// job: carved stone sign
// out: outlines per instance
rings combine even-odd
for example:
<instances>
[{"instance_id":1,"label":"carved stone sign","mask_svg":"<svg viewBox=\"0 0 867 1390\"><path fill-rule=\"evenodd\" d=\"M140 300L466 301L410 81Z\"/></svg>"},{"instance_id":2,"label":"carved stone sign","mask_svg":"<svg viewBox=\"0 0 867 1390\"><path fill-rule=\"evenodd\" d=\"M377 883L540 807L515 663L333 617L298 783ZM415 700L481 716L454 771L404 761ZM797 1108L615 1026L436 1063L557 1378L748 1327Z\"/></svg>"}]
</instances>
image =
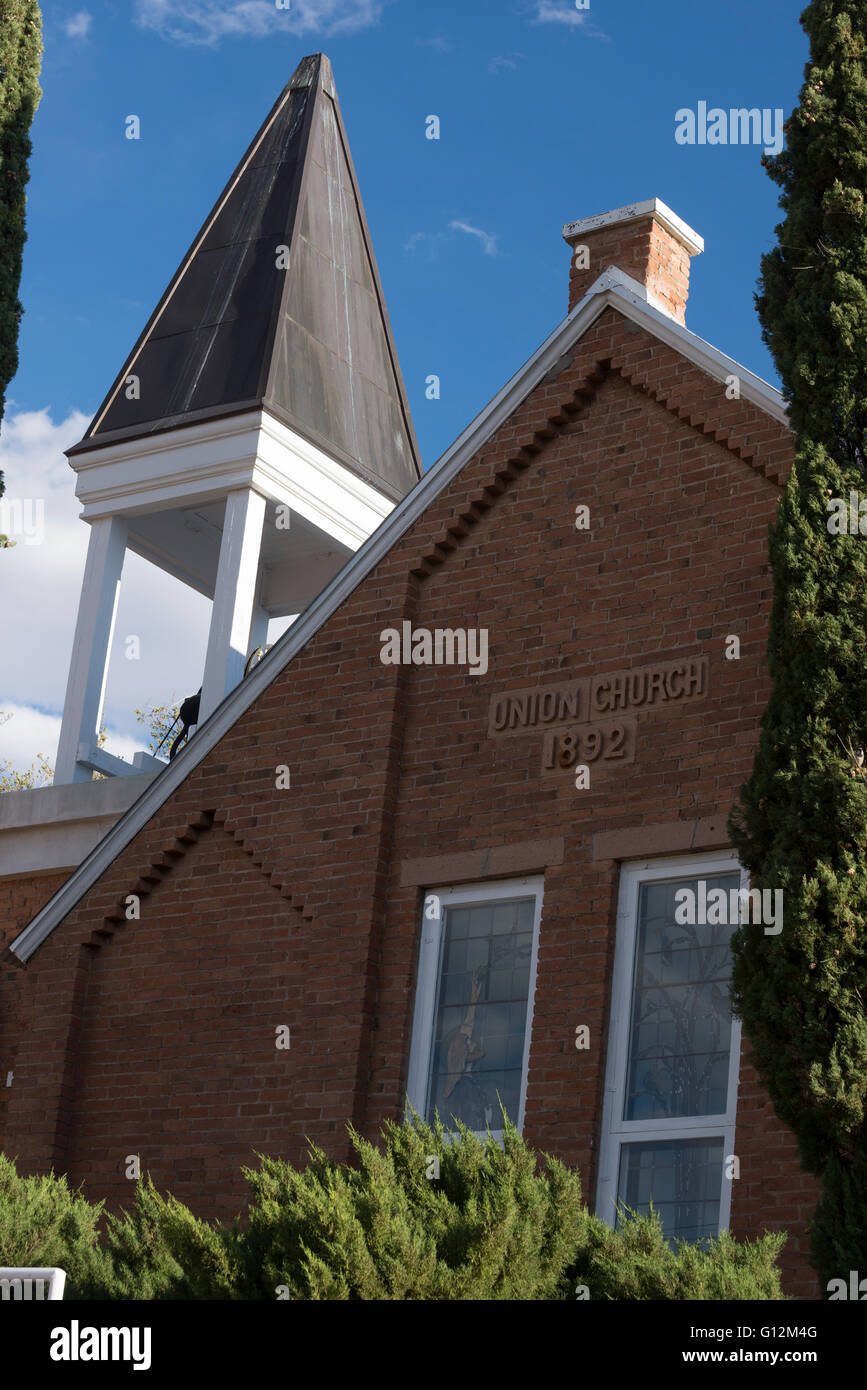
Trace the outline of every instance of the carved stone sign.
<instances>
[{"instance_id":1,"label":"carved stone sign","mask_svg":"<svg viewBox=\"0 0 867 1390\"><path fill-rule=\"evenodd\" d=\"M614 721L579 725L570 728L553 728L546 731L543 738L542 765L543 777L562 777L563 771L580 765L606 767L634 763L637 722L633 716Z\"/></svg>"},{"instance_id":2,"label":"carved stone sign","mask_svg":"<svg viewBox=\"0 0 867 1390\"><path fill-rule=\"evenodd\" d=\"M492 737L543 732L542 771L545 776L559 775L562 769L582 764L610 766L635 761L636 714L651 712L706 696L708 684L708 658L703 656L585 677L565 683L526 688L493 695L490 700L488 735Z\"/></svg>"}]
</instances>

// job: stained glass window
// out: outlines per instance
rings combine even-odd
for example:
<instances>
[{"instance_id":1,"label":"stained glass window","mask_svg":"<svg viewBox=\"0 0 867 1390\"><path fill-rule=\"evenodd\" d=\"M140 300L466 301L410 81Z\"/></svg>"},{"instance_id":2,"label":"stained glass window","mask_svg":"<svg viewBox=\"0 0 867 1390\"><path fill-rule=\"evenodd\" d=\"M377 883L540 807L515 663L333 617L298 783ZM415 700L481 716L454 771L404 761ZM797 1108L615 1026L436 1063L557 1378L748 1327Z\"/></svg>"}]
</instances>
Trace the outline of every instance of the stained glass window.
<instances>
[{"instance_id":1,"label":"stained glass window","mask_svg":"<svg viewBox=\"0 0 867 1390\"><path fill-rule=\"evenodd\" d=\"M597 1205L598 1215L617 1224L622 1205L646 1214L653 1205L668 1240L699 1241L717 1234L727 1223L731 1197L731 1174L727 1163L734 1146L737 1066L740 1032L730 1008L731 936L739 920L741 871L733 857L723 853L700 857L624 866L622 870Z\"/></svg>"},{"instance_id":2,"label":"stained glass window","mask_svg":"<svg viewBox=\"0 0 867 1390\"><path fill-rule=\"evenodd\" d=\"M728 987L731 970L730 939L734 924L678 925L676 893L685 887L698 895L698 881L648 882L641 884L632 1003L628 1076L623 1119L634 1120L726 1113L731 1023ZM739 889L739 875L727 874L705 879L707 894L719 887L727 892Z\"/></svg>"},{"instance_id":3,"label":"stained glass window","mask_svg":"<svg viewBox=\"0 0 867 1390\"><path fill-rule=\"evenodd\" d=\"M535 901L533 897L503 901L491 901L444 906L439 975L434 1016L434 1030L427 1091L426 1118L432 1121L436 1110L446 1124L456 1117L474 1131L499 1130L502 1124L499 1097L511 1121L518 1123L529 997Z\"/></svg>"},{"instance_id":4,"label":"stained glass window","mask_svg":"<svg viewBox=\"0 0 867 1390\"><path fill-rule=\"evenodd\" d=\"M672 1245L677 1238L693 1241L718 1234L724 1146L722 1138L706 1138L622 1144L618 1187L620 1200L634 1210L645 1213L652 1207L661 1216L663 1230Z\"/></svg>"}]
</instances>

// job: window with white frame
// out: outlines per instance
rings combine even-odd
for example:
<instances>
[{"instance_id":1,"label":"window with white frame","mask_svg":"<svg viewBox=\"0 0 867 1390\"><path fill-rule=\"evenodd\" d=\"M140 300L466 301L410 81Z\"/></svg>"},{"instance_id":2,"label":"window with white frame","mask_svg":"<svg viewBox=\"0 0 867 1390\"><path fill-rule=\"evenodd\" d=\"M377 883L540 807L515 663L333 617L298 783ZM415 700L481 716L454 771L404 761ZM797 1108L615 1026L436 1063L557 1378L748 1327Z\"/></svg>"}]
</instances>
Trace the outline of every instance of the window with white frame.
<instances>
[{"instance_id":1,"label":"window with white frame","mask_svg":"<svg viewBox=\"0 0 867 1390\"><path fill-rule=\"evenodd\" d=\"M731 853L623 865L621 875L596 1214L615 1225L621 1204L640 1212L658 1211L667 1239L700 1240L728 1228L741 1028L730 1012L731 935L738 922L739 889L748 888L748 879Z\"/></svg>"},{"instance_id":2,"label":"window with white frame","mask_svg":"<svg viewBox=\"0 0 867 1390\"><path fill-rule=\"evenodd\" d=\"M408 1100L423 1118L432 1123L436 1111L448 1129L456 1118L477 1134L502 1135L500 1099L510 1120L520 1129L523 1123L543 879L527 878L489 884L430 890L425 894L408 1085Z\"/></svg>"}]
</instances>

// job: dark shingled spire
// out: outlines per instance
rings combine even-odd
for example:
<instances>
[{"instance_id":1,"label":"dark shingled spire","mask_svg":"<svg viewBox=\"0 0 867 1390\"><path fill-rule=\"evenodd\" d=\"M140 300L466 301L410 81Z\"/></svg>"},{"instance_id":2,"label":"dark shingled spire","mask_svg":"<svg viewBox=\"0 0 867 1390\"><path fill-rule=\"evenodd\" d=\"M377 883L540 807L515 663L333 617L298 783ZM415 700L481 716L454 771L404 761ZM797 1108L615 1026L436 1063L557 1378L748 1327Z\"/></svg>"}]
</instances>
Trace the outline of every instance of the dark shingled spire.
<instances>
[{"instance_id":1,"label":"dark shingled spire","mask_svg":"<svg viewBox=\"0 0 867 1390\"><path fill-rule=\"evenodd\" d=\"M391 497L401 498L421 475L420 459L364 213L327 56L316 54L302 60L202 227L86 434L70 453L262 406ZM138 376L140 399L127 399L128 376ZM278 247L289 247L289 269L277 269Z\"/></svg>"}]
</instances>

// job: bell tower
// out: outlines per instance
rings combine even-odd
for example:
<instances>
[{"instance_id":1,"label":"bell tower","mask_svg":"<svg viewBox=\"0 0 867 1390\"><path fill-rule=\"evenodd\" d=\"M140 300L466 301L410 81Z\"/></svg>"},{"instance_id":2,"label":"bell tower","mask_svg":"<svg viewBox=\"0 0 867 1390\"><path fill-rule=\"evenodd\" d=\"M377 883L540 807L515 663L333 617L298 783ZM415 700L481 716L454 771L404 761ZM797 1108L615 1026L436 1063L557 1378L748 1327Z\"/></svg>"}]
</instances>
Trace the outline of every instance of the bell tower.
<instances>
[{"instance_id":1,"label":"bell tower","mask_svg":"<svg viewBox=\"0 0 867 1390\"><path fill-rule=\"evenodd\" d=\"M200 726L243 677L248 652L264 643L269 618L301 612L422 476L417 446L329 60L319 53L302 60L211 211L81 441L67 452L90 535L64 707L54 782L89 781L94 770L114 776L161 768L164 764L141 751L130 765L97 748L124 553L130 549L213 600L198 721Z\"/></svg>"}]
</instances>

